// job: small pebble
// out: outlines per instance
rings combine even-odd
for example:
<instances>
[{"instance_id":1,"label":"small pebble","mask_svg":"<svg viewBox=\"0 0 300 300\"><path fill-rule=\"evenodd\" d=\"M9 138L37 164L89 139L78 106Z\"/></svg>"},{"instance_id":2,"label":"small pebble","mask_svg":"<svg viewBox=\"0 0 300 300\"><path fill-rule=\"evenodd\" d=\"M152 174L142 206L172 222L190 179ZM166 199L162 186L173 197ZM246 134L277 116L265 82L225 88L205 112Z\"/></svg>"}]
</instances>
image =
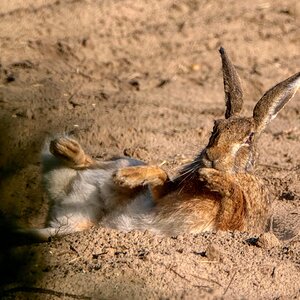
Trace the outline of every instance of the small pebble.
<instances>
[{"instance_id":1,"label":"small pebble","mask_svg":"<svg viewBox=\"0 0 300 300\"><path fill-rule=\"evenodd\" d=\"M206 250L205 252L206 256L210 261L214 261L218 262L222 260L223 256L223 255L220 249L216 246L212 244L210 244Z\"/></svg>"},{"instance_id":2,"label":"small pebble","mask_svg":"<svg viewBox=\"0 0 300 300\"><path fill-rule=\"evenodd\" d=\"M261 234L258 239L256 243L257 245L258 246L262 248L269 249L280 246L281 244L278 238L271 232L268 232Z\"/></svg>"}]
</instances>

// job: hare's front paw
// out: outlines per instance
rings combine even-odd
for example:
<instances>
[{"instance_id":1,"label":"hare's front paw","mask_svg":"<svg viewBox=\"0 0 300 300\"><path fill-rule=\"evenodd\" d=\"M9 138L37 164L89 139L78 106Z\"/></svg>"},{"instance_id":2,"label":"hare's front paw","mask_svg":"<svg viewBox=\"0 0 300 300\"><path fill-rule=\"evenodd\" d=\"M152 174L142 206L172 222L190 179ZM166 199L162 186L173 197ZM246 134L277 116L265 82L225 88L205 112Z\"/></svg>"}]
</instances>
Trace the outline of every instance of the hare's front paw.
<instances>
[{"instance_id":1,"label":"hare's front paw","mask_svg":"<svg viewBox=\"0 0 300 300\"><path fill-rule=\"evenodd\" d=\"M117 170L113 175L113 179L116 184L120 186L131 188L133 188L146 184L145 179L142 175L139 169L139 167L127 167Z\"/></svg>"},{"instance_id":2,"label":"hare's front paw","mask_svg":"<svg viewBox=\"0 0 300 300\"><path fill-rule=\"evenodd\" d=\"M90 157L86 155L84 151L78 142L72 139L63 137L51 141L50 146L50 151L53 155L64 159L69 162L73 164L74 167L86 167L90 165L92 161Z\"/></svg>"},{"instance_id":3,"label":"hare's front paw","mask_svg":"<svg viewBox=\"0 0 300 300\"><path fill-rule=\"evenodd\" d=\"M160 168L156 166L138 166L136 167L127 167L119 169L114 175L114 182L119 185L125 187L132 188L149 184L153 186L159 186L163 185L168 178L168 176L165 171Z\"/></svg>"},{"instance_id":4,"label":"hare's front paw","mask_svg":"<svg viewBox=\"0 0 300 300\"><path fill-rule=\"evenodd\" d=\"M199 180L204 182L205 186L211 190L212 191L218 192L221 196L226 197L224 196L228 197L231 195L232 191L232 184L229 175L223 173L217 170L210 168L203 168L199 169Z\"/></svg>"}]
</instances>

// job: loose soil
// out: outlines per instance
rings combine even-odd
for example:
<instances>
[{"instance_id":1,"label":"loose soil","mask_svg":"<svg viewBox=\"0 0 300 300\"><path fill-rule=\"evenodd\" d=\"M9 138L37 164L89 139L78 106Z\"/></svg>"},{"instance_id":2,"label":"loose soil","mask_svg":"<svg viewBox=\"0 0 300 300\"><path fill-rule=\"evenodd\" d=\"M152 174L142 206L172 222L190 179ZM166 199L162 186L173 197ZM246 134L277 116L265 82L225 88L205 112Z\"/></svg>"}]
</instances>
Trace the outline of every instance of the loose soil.
<instances>
[{"instance_id":1,"label":"loose soil","mask_svg":"<svg viewBox=\"0 0 300 300\"><path fill-rule=\"evenodd\" d=\"M122 154L139 158L151 164L161 164L171 174L196 155L206 144L212 128L212 120L224 115L224 93L218 48L223 45L234 62L242 79L245 92L244 115L250 115L255 104L265 91L276 83L299 71L300 1L258 0L247 1L187 0L136 1L46 0L2 0L0 10L0 150L1 181L0 186L1 237L0 268L1 277L0 296L5 299L275 299L300 299L300 293L300 180L300 92L283 110L267 129L260 142L260 162L256 171L269 186L273 204L273 235L254 236L248 233L227 232L207 233L174 237L159 237L146 232L121 232L103 228L96 228L42 244L15 246L9 244L11 230L17 226L43 226L47 212L47 199L41 187L40 153L45 140L59 134L68 134L78 138L88 153L100 159Z\"/></svg>"}]
</instances>

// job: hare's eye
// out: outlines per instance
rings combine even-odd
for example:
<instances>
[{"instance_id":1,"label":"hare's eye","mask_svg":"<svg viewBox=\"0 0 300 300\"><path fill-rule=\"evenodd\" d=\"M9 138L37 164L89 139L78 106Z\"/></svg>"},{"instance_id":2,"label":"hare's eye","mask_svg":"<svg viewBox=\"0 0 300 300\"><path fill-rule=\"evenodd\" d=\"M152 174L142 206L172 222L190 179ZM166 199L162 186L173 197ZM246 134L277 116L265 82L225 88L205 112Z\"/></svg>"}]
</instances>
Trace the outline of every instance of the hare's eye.
<instances>
[{"instance_id":1,"label":"hare's eye","mask_svg":"<svg viewBox=\"0 0 300 300\"><path fill-rule=\"evenodd\" d=\"M252 142L254 134L254 132L251 132L248 137L246 143L249 144Z\"/></svg>"}]
</instances>

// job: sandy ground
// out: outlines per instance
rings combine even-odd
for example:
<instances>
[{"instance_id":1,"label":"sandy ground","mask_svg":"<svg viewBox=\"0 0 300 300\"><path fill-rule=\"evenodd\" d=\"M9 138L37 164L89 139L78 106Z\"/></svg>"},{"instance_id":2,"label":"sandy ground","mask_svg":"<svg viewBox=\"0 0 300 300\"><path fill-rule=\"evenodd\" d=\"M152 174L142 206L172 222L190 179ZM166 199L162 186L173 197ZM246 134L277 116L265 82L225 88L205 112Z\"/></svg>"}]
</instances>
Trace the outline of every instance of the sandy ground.
<instances>
[{"instance_id":1,"label":"sandy ground","mask_svg":"<svg viewBox=\"0 0 300 300\"><path fill-rule=\"evenodd\" d=\"M15 226L42 226L47 212L47 201L40 184L40 151L46 138L59 133L73 134L85 147L86 151L99 158L106 158L116 154L127 154L154 164L164 163L164 168L172 174L186 161L193 158L207 142L214 118L222 118L224 111L224 99L218 47L223 44L235 63L243 81L246 101L244 111L246 115L250 115L254 104L269 87L299 71L300 23L300 6L298 1L260 0L244 1L190 0L135 1L43 0L2 0L0 10L0 187L1 239L0 268L1 276L0 297L7 299L251 299L300 299L300 240L299 236L300 196L300 93L291 101L267 129L261 140L261 159L257 171L269 186L274 205L274 232L279 239L269 243L247 233L215 233L167 238L154 236L149 233L138 232L124 233L102 228L97 228L40 245L8 247L9 229Z\"/></svg>"}]
</instances>

